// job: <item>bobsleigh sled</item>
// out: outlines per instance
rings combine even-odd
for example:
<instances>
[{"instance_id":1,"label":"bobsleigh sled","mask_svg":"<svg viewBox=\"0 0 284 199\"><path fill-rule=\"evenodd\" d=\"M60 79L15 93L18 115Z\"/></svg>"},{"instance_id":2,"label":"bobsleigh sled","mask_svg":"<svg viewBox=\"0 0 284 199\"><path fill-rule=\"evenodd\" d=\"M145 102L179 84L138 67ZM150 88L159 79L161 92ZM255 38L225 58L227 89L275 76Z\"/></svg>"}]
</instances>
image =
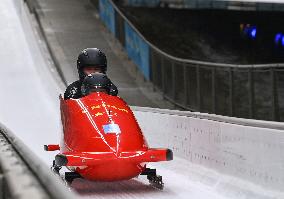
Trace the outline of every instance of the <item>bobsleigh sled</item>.
<instances>
[{"instance_id":1,"label":"bobsleigh sled","mask_svg":"<svg viewBox=\"0 0 284 199\"><path fill-rule=\"evenodd\" d=\"M169 149L151 148L150 149L133 113L127 104L120 97L112 96L102 92L97 92L81 98L65 100L60 96L60 100L61 118L63 130L63 139L60 145L44 145L45 151L51 151L60 150L60 153L55 156L52 169L58 173L62 166L66 167L72 172L66 172L65 177L66 181L70 182L77 177L81 177L89 180L102 181L114 181L130 179L139 175L146 175L151 184L161 189L163 188L162 177L157 175L155 169L146 168L146 163L151 162L168 161L173 159L173 152Z\"/></svg>"}]
</instances>

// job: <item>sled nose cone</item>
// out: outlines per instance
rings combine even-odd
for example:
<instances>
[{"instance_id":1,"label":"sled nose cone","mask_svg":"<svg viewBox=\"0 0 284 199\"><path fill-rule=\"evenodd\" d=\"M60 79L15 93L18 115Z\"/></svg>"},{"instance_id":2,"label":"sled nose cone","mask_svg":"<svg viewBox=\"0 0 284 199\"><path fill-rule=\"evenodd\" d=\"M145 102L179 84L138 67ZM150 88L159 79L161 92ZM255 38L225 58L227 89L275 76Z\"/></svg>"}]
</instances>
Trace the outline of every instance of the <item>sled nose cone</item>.
<instances>
[{"instance_id":1,"label":"sled nose cone","mask_svg":"<svg viewBox=\"0 0 284 199\"><path fill-rule=\"evenodd\" d=\"M173 160L173 153L171 149L167 149L166 156L166 160L168 161Z\"/></svg>"},{"instance_id":2,"label":"sled nose cone","mask_svg":"<svg viewBox=\"0 0 284 199\"><path fill-rule=\"evenodd\" d=\"M59 154L55 156L55 164L59 166L66 166L68 162L68 160L66 156L67 155Z\"/></svg>"}]
</instances>

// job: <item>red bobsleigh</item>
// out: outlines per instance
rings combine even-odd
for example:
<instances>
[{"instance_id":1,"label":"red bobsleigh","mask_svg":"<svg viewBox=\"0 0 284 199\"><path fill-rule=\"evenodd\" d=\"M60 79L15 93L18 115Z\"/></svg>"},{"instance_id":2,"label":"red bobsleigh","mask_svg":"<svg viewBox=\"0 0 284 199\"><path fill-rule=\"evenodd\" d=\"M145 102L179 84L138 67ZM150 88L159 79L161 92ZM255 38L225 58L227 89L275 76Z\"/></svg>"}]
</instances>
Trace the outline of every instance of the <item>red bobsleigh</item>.
<instances>
[{"instance_id":1,"label":"red bobsleigh","mask_svg":"<svg viewBox=\"0 0 284 199\"><path fill-rule=\"evenodd\" d=\"M65 172L65 179L71 183L74 178L81 177L89 180L102 181L113 181L130 179L139 175L147 175L149 182L159 188L163 188L162 176L156 175L156 169L150 169L146 167L146 163L151 162L168 161L173 159L173 152L169 149L165 149L149 148L149 147L135 118L133 113L129 107L120 97L112 96L102 92L96 92L82 98L78 99L63 100L60 95L61 118L63 129L63 141L60 145L45 145L45 150L49 151L60 150L60 153L56 155L53 165L53 170L58 172L63 165L73 172Z\"/></svg>"}]
</instances>

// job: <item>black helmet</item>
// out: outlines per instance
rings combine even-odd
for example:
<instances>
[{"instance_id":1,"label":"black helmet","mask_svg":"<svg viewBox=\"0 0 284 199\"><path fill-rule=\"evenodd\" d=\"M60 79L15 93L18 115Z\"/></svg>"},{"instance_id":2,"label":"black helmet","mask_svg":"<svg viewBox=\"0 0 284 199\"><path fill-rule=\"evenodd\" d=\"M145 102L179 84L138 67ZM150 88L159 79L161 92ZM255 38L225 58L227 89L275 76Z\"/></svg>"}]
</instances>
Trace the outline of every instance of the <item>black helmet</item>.
<instances>
[{"instance_id":1,"label":"black helmet","mask_svg":"<svg viewBox=\"0 0 284 199\"><path fill-rule=\"evenodd\" d=\"M91 93L92 92L106 91L108 94L110 89L111 83L110 79L104 74L100 73L94 73L85 77L82 84L81 89L82 95L85 96Z\"/></svg>"},{"instance_id":2,"label":"black helmet","mask_svg":"<svg viewBox=\"0 0 284 199\"><path fill-rule=\"evenodd\" d=\"M79 78L82 79L87 75L83 73L83 68L87 66L96 66L101 68L103 73L105 73L107 69L107 60L105 55L100 49L96 48L86 48L88 49L84 49L79 55L77 61L77 67L79 75Z\"/></svg>"}]
</instances>

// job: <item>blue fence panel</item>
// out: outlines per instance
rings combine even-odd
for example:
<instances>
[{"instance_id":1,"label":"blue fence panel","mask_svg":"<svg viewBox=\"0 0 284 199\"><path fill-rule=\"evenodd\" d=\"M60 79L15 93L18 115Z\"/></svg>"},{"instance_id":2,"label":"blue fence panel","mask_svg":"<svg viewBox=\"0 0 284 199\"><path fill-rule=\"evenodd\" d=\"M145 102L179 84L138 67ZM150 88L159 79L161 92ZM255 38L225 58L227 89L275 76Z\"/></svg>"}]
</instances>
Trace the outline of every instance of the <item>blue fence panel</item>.
<instances>
[{"instance_id":1,"label":"blue fence panel","mask_svg":"<svg viewBox=\"0 0 284 199\"><path fill-rule=\"evenodd\" d=\"M126 3L127 5L132 6L140 6L153 7L158 6L160 2L160 0L127 0Z\"/></svg>"},{"instance_id":2,"label":"blue fence panel","mask_svg":"<svg viewBox=\"0 0 284 199\"><path fill-rule=\"evenodd\" d=\"M102 20L106 25L109 30L114 34L115 34L115 13L114 9L112 5L109 1L110 0L100 0L99 3L100 17Z\"/></svg>"},{"instance_id":3,"label":"blue fence panel","mask_svg":"<svg viewBox=\"0 0 284 199\"><path fill-rule=\"evenodd\" d=\"M125 46L129 57L136 63L146 79L150 81L150 73L149 54L149 46L133 29L129 26L127 22L124 22L125 32Z\"/></svg>"}]
</instances>

